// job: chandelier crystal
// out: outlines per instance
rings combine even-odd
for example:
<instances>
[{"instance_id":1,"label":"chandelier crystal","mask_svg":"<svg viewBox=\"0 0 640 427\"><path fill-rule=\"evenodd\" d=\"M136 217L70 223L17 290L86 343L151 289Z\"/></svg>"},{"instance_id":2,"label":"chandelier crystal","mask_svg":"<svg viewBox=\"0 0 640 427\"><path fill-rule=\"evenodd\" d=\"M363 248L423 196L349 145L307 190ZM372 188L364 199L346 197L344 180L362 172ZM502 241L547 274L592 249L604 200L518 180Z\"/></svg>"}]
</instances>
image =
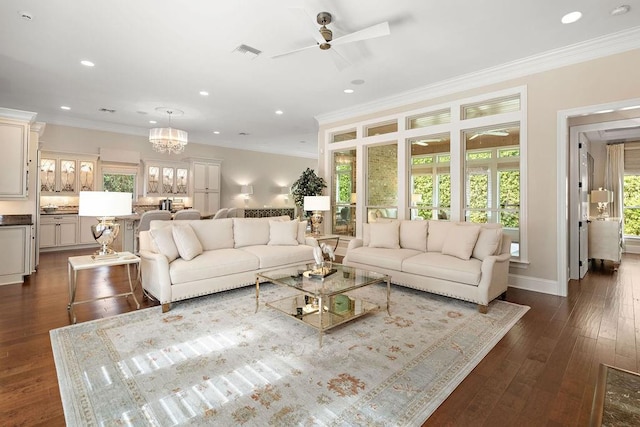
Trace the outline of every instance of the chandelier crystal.
<instances>
[{"instance_id":1,"label":"chandelier crystal","mask_svg":"<svg viewBox=\"0 0 640 427\"><path fill-rule=\"evenodd\" d=\"M182 111L171 110L162 108L156 109L165 112L169 115L169 127L159 128L151 128L149 134L149 142L151 143L154 150L161 153L178 154L183 152L188 142L188 133L182 130L171 128L171 116L177 113L182 116Z\"/></svg>"}]
</instances>

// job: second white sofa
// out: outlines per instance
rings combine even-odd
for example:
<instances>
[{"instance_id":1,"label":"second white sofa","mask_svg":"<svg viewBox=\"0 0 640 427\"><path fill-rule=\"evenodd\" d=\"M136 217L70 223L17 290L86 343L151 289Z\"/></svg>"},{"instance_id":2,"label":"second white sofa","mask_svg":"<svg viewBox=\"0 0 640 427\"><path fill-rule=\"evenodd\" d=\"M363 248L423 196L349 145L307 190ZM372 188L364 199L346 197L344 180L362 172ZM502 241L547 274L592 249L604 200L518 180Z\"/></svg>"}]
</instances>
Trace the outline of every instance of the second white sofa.
<instances>
[{"instance_id":1,"label":"second white sofa","mask_svg":"<svg viewBox=\"0 0 640 427\"><path fill-rule=\"evenodd\" d=\"M162 304L163 313L168 311L172 302L244 286L255 284L256 273L263 270L296 265L314 261L313 248L318 245L316 240L305 236L307 221L289 220L288 216L272 218L234 218L210 220L152 221L149 230L140 233L141 276L143 289Z\"/></svg>"}]
</instances>

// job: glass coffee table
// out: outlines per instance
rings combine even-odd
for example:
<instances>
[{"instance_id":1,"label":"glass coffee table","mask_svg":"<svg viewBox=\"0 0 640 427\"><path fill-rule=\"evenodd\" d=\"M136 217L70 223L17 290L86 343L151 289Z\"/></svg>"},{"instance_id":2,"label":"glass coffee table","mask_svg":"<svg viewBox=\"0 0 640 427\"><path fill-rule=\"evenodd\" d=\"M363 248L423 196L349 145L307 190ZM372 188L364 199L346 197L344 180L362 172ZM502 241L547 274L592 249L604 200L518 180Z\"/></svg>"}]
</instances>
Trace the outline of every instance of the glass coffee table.
<instances>
[{"instance_id":1,"label":"glass coffee table","mask_svg":"<svg viewBox=\"0 0 640 427\"><path fill-rule=\"evenodd\" d=\"M375 284L386 283L386 310L389 315L390 291L390 277L387 275L334 263L330 268L331 273L323 277L322 273L326 273L329 267L322 272L314 269L314 264L303 264L298 266L268 270L258 273L256 279L256 313L259 307L259 292L261 279L281 286L285 286L299 291L292 295L275 301L266 302L267 306L284 313L318 330L319 334L319 346L322 346L323 333L327 330L355 319L380 308L377 304L347 295L348 292Z\"/></svg>"}]
</instances>

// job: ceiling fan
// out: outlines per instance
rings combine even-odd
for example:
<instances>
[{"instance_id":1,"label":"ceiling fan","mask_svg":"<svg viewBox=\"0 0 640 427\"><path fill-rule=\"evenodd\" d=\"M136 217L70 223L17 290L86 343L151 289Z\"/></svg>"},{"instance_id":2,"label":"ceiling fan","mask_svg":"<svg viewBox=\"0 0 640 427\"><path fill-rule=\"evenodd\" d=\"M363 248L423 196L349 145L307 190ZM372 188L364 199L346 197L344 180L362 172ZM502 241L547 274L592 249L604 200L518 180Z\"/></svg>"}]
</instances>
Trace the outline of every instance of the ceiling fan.
<instances>
[{"instance_id":1,"label":"ceiling fan","mask_svg":"<svg viewBox=\"0 0 640 427\"><path fill-rule=\"evenodd\" d=\"M316 21L321 27L317 29L316 24L304 10L300 9L291 9L293 13L297 14L299 18L309 21L313 24L308 26L310 36L316 41L316 44L311 45L274 55L272 58L276 58L288 55L305 50L318 47L322 50L330 50L336 54L336 50L331 50L331 47L364 40L385 36L390 34L389 24L386 21L363 29L337 38L334 41L332 31L325 26L332 22L332 15L328 12L321 12L317 14Z\"/></svg>"},{"instance_id":2,"label":"ceiling fan","mask_svg":"<svg viewBox=\"0 0 640 427\"><path fill-rule=\"evenodd\" d=\"M500 130L490 130L477 132L472 136L468 140L472 140L480 136L486 135L499 136L508 136L509 134L506 130L502 130L498 129Z\"/></svg>"}]
</instances>

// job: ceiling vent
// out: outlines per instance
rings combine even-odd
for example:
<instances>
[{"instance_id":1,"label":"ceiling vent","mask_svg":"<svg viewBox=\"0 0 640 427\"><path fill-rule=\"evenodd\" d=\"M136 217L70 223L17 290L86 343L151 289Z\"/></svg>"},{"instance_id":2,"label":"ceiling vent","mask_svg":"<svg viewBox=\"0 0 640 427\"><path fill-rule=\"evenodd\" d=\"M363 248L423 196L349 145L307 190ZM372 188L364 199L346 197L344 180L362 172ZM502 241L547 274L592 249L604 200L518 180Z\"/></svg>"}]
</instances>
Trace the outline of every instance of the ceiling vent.
<instances>
[{"instance_id":1,"label":"ceiling vent","mask_svg":"<svg viewBox=\"0 0 640 427\"><path fill-rule=\"evenodd\" d=\"M103 108L105 107L101 108L99 108L100 113L101 112L114 113L117 111L114 109Z\"/></svg>"},{"instance_id":2,"label":"ceiling vent","mask_svg":"<svg viewBox=\"0 0 640 427\"><path fill-rule=\"evenodd\" d=\"M243 54L247 57L251 59L255 58L262 53L260 50L254 48L244 44L240 44L233 52L238 52Z\"/></svg>"}]
</instances>

